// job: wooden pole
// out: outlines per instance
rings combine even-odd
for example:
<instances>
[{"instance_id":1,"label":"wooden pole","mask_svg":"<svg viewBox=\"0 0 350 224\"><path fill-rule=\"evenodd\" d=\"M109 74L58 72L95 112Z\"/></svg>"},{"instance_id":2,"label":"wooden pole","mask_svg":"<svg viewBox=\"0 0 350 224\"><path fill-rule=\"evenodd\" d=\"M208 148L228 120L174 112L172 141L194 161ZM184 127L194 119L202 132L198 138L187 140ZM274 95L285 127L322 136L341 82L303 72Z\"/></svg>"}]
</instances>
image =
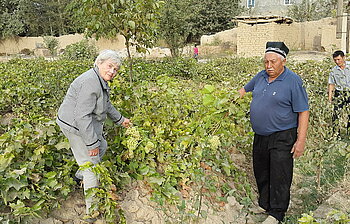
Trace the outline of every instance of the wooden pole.
<instances>
[{"instance_id":1,"label":"wooden pole","mask_svg":"<svg viewBox=\"0 0 350 224\"><path fill-rule=\"evenodd\" d=\"M343 15L343 0L338 0L337 5L337 18L336 35L336 39L341 39L342 37L342 31Z\"/></svg>"}]
</instances>

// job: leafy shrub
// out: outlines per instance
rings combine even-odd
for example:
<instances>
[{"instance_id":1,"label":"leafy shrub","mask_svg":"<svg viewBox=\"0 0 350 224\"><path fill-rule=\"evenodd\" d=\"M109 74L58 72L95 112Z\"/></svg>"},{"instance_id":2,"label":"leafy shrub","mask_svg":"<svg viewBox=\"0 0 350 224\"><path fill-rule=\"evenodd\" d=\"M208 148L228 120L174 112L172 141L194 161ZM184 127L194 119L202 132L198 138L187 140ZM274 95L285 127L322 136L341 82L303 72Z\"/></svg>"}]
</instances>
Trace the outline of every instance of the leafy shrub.
<instances>
[{"instance_id":1,"label":"leafy shrub","mask_svg":"<svg viewBox=\"0 0 350 224\"><path fill-rule=\"evenodd\" d=\"M59 45L59 41L55 37L47 36L45 37L43 37L43 41L45 46L49 51L52 56L56 56L57 54L57 50Z\"/></svg>"},{"instance_id":2,"label":"leafy shrub","mask_svg":"<svg viewBox=\"0 0 350 224\"><path fill-rule=\"evenodd\" d=\"M313 217L313 213L307 214L302 214L302 216L299 220L298 218L298 224L326 224L330 223L335 224L348 224L350 221L350 219L349 214L344 214L346 213L336 210L332 210L327 214L326 218L317 220L317 219Z\"/></svg>"},{"instance_id":3,"label":"leafy shrub","mask_svg":"<svg viewBox=\"0 0 350 224\"><path fill-rule=\"evenodd\" d=\"M71 60L81 60L88 59L93 60L97 55L97 48L93 45L87 40L82 40L82 41L69 45L65 48L64 52L61 57L64 59Z\"/></svg>"}]
</instances>

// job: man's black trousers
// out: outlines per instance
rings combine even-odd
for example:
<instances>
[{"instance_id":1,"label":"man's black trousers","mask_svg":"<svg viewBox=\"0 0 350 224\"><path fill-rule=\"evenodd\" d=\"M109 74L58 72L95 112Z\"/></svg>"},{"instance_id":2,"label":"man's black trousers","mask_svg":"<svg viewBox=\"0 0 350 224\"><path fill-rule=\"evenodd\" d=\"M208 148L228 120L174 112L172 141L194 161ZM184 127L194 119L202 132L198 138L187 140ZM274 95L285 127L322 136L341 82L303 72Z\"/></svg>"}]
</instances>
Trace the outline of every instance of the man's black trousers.
<instances>
[{"instance_id":1,"label":"man's black trousers","mask_svg":"<svg viewBox=\"0 0 350 224\"><path fill-rule=\"evenodd\" d=\"M332 119L333 123L333 130L334 132L339 129L339 124L335 122L338 122L340 110L341 110L345 107L349 106L350 104L350 92L348 91L341 91L335 90L334 98L335 100L334 110ZM347 132L349 131L350 125L350 114L348 114Z\"/></svg>"},{"instance_id":2,"label":"man's black trousers","mask_svg":"<svg viewBox=\"0 0 350 224\"><path fill-rule=\"evenodd\" d=\"M283 131L276 132L268 136L264 136L256 134L255 133L253 147L253 166L259 194L259 206L263 208L271 215L280 221L282 221L288 208L290 199L290 189L292 181L293 171L293 154L290 152L297 138L297 127Z\"/></svg>"}]
</instances>

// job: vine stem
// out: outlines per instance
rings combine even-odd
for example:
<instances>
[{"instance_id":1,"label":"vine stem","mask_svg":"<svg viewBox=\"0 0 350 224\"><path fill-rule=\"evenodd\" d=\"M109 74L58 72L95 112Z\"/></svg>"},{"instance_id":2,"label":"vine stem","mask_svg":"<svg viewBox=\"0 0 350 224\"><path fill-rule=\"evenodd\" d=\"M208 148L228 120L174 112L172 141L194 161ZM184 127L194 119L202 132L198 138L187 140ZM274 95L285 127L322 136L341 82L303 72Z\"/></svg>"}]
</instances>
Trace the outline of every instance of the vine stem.
<instances>
[{"instance_id":1,"label":"vine stem","mask_svg":"<svg viewBox=\"0 0 350 224\"><path fill-rule=\"evenodd\" d=\"M199 218L201 211L202 201L203 193L202 195L204 183L202 179L201 184L199 195L199 203L197 216L197 220L199 220ZM204 175L205 175L205 171L203 167L202 170ZM205 179L205 176L204 177Z\"/></svg>"},{"instance_id":2,"label":"vine stem","mask_svg":"<svg viewBox=\"0 0 350 224\"><path fill-rule=\"evenodd\" d=\"M322 163L323 159L321 158L317 167L317 188L320 189L321 189L321 179L322 167Z\"/></svg>"}]
</instances>

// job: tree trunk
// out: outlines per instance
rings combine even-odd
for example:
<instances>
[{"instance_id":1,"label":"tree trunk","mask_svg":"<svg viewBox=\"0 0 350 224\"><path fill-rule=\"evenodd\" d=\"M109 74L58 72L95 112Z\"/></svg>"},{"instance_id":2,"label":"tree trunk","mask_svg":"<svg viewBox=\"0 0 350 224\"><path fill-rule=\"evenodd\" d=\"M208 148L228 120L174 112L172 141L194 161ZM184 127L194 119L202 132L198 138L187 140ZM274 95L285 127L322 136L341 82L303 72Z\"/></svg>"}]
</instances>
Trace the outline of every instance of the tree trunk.
<instances>
[{"instance_id":1,"label":"tree trunk","mask_svg":"<svg viewBox=\"0 0 350 224\"><path fill-rule=\"evenodd\" d=\"M130 43L128 39L126 37L126 43L125 41L126 45L127 51L129 62L129 73L130 85L132 85L133 81L133 59L131 55L130 48Z\"/></svg>"},{"instance_id":2,"label":"tree trunk","mask_svg":"<svg viewBox=\"0 0 350 224\"><path fill-rule=\"evenodd\" d=\"M178 48L174 47L170 47L170 49L172 57L174 57L174 58L179 56L179 52Z\"/></svg>"}]
</instances>

